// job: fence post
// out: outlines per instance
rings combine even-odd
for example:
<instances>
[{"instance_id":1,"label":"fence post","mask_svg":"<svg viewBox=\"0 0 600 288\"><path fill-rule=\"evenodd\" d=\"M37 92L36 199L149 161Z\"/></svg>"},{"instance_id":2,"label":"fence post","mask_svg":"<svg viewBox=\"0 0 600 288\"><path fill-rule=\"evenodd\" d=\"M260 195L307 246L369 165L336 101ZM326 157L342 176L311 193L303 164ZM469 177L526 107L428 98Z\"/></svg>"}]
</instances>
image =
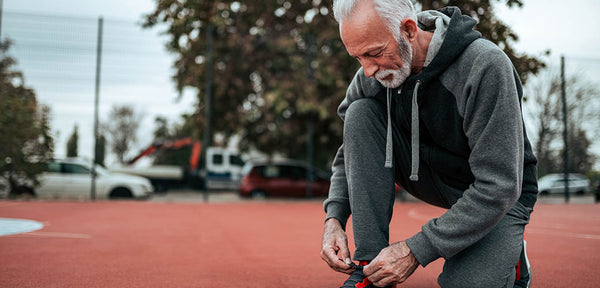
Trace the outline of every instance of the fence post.
<instances>
[{"instance_id":1,"label":"fence post","mask_svg":"<svg viewBox=\"0 0 600 288\"><path fill-rule=\"evenodd\" d=\"M569 201L569 189L568 166L568 130L567 107L566 93L565 80L565 71L564 54L561 58L561 94L563 107L563 122L564 128L563 132L564 148L564 152L563 156L564 158L563 162L564 166L564 186L565 200L567 204Z\"/></svg>"},{"instance_id":2,"label":"fence post","mask_svg":"<svg viewBox=\"0 0 600 288\"><path fill-rule=\"evenodd\" d=\"M204 191L203 196L204 202L209 202L209 197L208 174L209 176L208 165L209 161L207 151L208 148L211 144L211 112L212 77L213 54L212 47L212 40L213 26L210 22L206 29L206 45L207 52L206 56L205 73L205 127L202 151L201 155L204 155Z\"/></svg>"},{"instance_id":3,"label":"fence post","mask_svg":"<svg viewBox=\"0 0 600 288\"><path fill-rule=\"evenodd\" d=\"M91 199L95 201L96 195L96 175L96 149L98 138L98 130L99 122L98 124L99 94L100 83L101 61L102 47L103 25L103 18L99 16L98 23L97 53L96 64L95 93L94 110L94 133L93 156L91 184Z\"/></svg>"}]
</instances>

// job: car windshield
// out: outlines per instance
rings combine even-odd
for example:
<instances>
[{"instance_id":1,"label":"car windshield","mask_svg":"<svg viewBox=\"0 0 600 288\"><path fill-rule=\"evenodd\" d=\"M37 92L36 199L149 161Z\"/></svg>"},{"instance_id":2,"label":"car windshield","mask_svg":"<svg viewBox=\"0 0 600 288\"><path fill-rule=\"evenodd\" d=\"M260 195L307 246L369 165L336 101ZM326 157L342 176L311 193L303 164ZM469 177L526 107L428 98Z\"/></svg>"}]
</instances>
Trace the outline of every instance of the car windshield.
<instances>
[{"instance_id":1,"label":"car windshield","mask_svg":"<svg viewBox=\"0 0 600 288\"><path fill-rule=\"evenodd\" d=\"M96 168L95 168L98 175L106 176L110 175L110 172L105 168L101 165L96 165Z\"/></svg>"},{"instance_id":2,"label":"car windshield","mask_svg":"<svg viewBox=\"0 0 600 288\"><path fill-rule=\"evenodd\" d=\"M91 168L91 163L86 163L78 162L76 163L66 163L62 164L67 166L64 167L68 166L72 168L70 169L77 168L78 171L83 172L84 170L88 172L85 173L90 173L92 166ZM97 175L102 176L107 176L111 174L106 168L101 165L97 164L96 166L95 164L95 168Z\"/></svg>"},{"instance_id":3,"label":"car windshield","mask_svg":"<svg viewBox=\"0 0 600 288\"><path fill-rule=\"evenodd\" d=\"M244 175L248 175L252 170L255 166L250 162L247 162L243 167L241 172L243 176Z\"/></svg>"}]
</instances>

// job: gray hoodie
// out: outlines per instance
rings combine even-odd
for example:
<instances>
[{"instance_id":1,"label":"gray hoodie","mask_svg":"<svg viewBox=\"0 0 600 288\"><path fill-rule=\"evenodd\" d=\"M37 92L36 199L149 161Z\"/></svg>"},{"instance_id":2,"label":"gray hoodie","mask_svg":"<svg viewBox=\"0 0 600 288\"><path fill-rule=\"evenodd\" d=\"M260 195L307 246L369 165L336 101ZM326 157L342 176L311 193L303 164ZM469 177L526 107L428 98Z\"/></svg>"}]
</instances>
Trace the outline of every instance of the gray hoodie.
<instances>
[{"instance_id":1,"label":"gray hoodie","mask_svg":"<svg viewBox=\"0 0 600 288\"><path fill-rule=\"evenodd\" d=\"M406 241L421 265L425 266L440 257L448 258L483 238L502 218L517 201L530 208L534 206L537 196L536 160L525 132L521 111L522 88L518 75L507 56L496 45L482 38L480 33L473 30L476 21L462 14L457 7L449 7L436 11L427 11L418 14L418 24L421 29L434 32L423 71L408 78L399 89L386 90L378 81L366 77L361 69L357 72L338 111L340 117L344 119L346 109L356 99L375 96L385 93L389 97L396 95L400 113L399 130L412 138L412 181L418 181L419 159L426 162L450 189L450 201L444 205L437 205L448 209L443 215L430 221L422 227L421 231ZM348 182L344 172L343 143L334 159L329 197L323 204L328 218L337 218L344 226L351 213L348 196ZM392 148L388 145L386 158L391 159ZM408 191L415 196L428 191ZM392 139L388 130L388 143Z\"/></svg>"}]
</instances>

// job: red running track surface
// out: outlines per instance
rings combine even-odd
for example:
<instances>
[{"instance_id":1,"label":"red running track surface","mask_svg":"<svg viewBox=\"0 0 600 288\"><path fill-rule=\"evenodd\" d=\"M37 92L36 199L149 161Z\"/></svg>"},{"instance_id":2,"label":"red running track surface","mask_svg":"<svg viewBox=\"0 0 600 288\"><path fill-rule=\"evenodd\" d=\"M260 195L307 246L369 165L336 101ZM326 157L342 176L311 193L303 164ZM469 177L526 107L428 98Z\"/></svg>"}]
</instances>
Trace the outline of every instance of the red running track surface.
<instances>
[{"instance_id":1,"label":"red running track surface","mask_svg":"<svg viewBox=\"0 0 600 288\"><path fill-rule=\"evenodd\" d=\"M323 218L321 202L255 202L220 204L189 204L104 201L92 203L58 202L22 202L0 201L0 217L27 219L42 222L45 228L32 232L0 237L0 287L299 287L322 288L338 287L347 276L332 271L319 257ZM534 270L533 287L598 287L600 255L600 206L588 205L537 205L527 230L529 256ZM391 240L395 242L413 235L429 219L440 215L444 210L419 203L397 203L391 229ZM443 261L439 260L424 268L419 268L407 282L397 287L437 287L436 277L441 272Z\"/></svg>"}]
</instances>

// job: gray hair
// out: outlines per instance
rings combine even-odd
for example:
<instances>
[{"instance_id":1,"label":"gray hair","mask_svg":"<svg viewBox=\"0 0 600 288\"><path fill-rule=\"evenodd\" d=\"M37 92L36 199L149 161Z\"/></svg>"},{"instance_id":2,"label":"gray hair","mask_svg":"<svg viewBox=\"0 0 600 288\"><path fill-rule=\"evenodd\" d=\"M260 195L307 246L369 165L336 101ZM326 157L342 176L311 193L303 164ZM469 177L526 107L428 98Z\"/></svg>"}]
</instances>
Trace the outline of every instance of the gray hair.
<instances>
[{"instance_id":1,"label":"gray hair","mask_svg":"<svg viewBox=\"0 0 600 288\"><path fill-rule=\"evenodd\" d=\"M395 39L399 42L401 35L401 23L403 20L408 18L417 21L416 12L412 3L410 0L372 0L376 11ZM364 0L334 0L333 5L333 11L335 19L338 23L342 23L342 20L351 15L356 5Z\"/></svg>"}]
</instances>

